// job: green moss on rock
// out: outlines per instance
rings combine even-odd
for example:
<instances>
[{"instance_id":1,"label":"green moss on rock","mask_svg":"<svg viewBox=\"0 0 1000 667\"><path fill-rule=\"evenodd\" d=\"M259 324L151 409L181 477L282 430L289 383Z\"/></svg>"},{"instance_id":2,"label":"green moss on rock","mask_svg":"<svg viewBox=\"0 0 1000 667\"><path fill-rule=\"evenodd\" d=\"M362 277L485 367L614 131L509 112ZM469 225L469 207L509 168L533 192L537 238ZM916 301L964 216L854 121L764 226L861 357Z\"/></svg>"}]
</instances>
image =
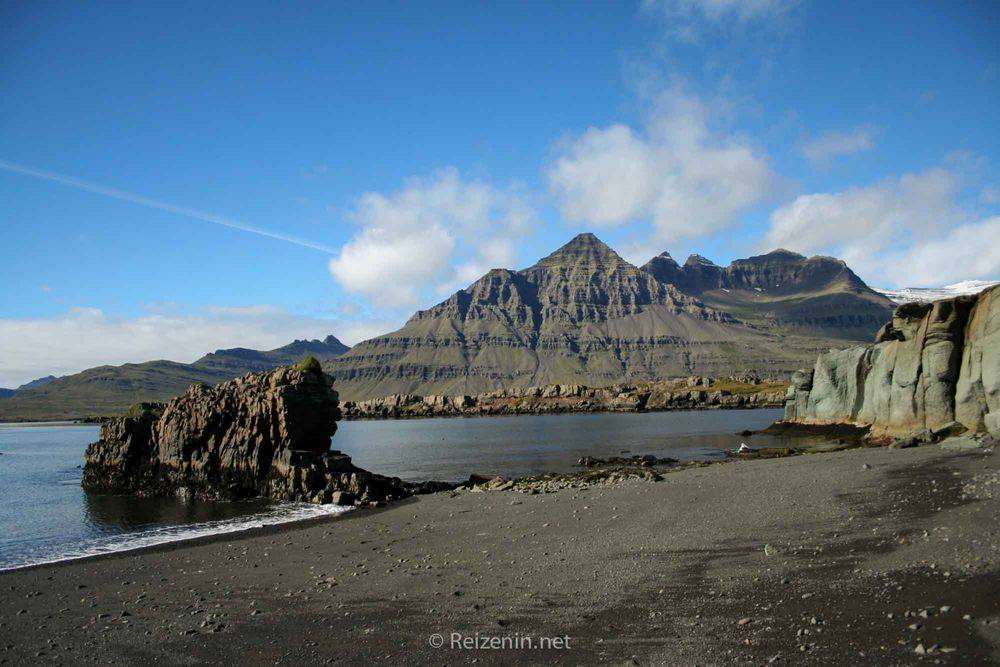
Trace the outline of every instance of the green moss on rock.
<instances>
[{"instance_id":1,"label":"green moss on rock","mask_svg":"<svg viewBox=\"0 0 1000 667\"><path fill-rule=\"evenodd\" d=\"M301 370L307 372L322 373L322 367L319 361L314 356L306 356L299 362L298 367Z\"/></svg>"}]
</instances>

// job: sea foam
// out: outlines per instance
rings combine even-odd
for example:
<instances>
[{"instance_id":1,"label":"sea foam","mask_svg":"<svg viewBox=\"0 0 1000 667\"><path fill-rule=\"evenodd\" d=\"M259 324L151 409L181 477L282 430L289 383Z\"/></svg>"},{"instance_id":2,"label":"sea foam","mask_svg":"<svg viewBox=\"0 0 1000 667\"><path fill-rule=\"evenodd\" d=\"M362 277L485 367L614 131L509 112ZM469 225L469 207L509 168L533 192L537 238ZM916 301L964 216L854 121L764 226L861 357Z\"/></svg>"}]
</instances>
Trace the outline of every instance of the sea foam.
<instances>
[{"instance_id":1,"label":"sea foam","mask_svg":"<svg viewBox=\"0 0 1000 667\"><path fill-rule=\"evenodd\" d=\"M310 519L340 515L355 508L333 505L316 505L300 503L285 503L276 505L258 513L242 517L191 524L163 526L132 532L86 539L75 545L63 547L55 551L39 548L36 552L19 553L13 561L0 563L0 572L38 565L62 562L102 555L126 552L154 546L212 536L241 532L265 527Z\"/></svg>"}]
</instances>

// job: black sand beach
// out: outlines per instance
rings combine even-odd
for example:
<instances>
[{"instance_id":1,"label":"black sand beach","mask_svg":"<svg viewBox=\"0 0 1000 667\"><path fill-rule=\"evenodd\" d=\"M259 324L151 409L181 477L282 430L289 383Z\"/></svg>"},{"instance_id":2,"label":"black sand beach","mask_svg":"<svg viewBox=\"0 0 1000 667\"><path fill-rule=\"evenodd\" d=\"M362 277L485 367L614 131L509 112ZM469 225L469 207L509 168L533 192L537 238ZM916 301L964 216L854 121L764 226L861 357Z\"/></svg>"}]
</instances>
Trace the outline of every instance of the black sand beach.
<instances>
[{"instance_id":1,"label":"black sand beach","mask_svg":"<svg viewBox=\"0 0 1000 667\"><path fill-rule=\"evenodd\" d=\"M668 473L662 482L629 481L616 486L531 495L508 491L429 495L377 510L359 510L340 518L0 574L0 664L116 664L261 664L578 663L647 664L813 663L818 664L985 664L1000 658L1000 476L996 451L952 452L930 445L906 450L862 449L773 460L741 461ZM487 646L500 643L508 648L459 648L456 644ZM558 648L535 648L546 637Z\"/></svg>"}]
</instances>

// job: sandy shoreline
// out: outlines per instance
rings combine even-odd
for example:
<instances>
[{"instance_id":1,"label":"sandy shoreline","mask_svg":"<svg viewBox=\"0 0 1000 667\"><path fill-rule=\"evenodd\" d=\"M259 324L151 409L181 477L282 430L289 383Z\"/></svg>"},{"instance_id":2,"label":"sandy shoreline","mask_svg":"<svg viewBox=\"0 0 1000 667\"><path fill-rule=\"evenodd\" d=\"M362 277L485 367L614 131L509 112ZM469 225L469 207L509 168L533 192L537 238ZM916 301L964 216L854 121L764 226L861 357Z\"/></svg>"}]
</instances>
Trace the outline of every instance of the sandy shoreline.
<instances>
[{"instance_id":1,"label":"sandy shoreline","mask_svg":"<svg viewBox=\"0 0 1000 667\"><path fill-rule=\"evenodd\" d=\"M536 662L728 664L733 662L902 663L940 660L948 665L998 660L1000 645L1000 560L998 454L992 451L948 452L934 445L905 450L869 449L709 466L667 474L663 482L631 482L612 487L534 495L505 492L434 494L380 509L74 561L0 573L0 664L148 661L169 664L213 663L276 664L308 662ZM495 637L522 649L452 649L452 632L482 646ZM566 637L570 648L526 648L526 638ZM446 646L431 647L437 632Z\"/></svg>"}]
</instances>

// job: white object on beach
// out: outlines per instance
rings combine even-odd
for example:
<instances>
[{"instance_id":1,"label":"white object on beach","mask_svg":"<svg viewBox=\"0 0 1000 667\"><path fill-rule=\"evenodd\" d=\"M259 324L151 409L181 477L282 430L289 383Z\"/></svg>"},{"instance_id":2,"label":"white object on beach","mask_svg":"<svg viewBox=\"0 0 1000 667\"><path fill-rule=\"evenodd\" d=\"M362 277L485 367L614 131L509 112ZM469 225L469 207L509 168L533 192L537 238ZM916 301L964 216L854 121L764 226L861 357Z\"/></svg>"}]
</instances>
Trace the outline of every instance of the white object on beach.
<instances>
[{"instance_id":1,"label":"white object on beach","mask_svg":"<svg viewBox=\"0 0 1000 667\"><path fill-rule=\"evenodd\" d=\"M745 442L741 442L741 443L738 449L737 448L737 453L745 453L754 451L753 449L748 446Z\"/></svg>"}]
</instances>

